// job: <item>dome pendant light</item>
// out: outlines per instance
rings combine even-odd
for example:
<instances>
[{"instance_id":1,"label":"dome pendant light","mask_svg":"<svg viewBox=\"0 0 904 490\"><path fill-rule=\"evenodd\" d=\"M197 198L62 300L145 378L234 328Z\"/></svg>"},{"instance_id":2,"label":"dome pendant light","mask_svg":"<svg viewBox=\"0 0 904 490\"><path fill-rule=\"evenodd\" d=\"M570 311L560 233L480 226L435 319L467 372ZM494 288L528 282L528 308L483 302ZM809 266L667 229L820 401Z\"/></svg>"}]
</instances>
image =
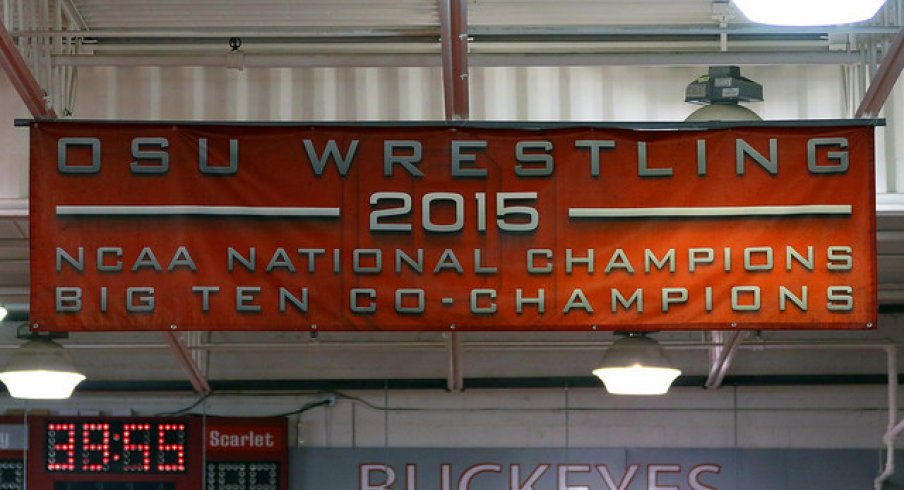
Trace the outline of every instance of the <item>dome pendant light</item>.
<instances>
[{"instance_id":1,"label":"dome pendant light","mask_svg":"<svg viewBox=\"0 0 904 490\"><path fill-rule=\"evenodd\" d=\"M70 355L62 346L49 339L38 337L29 337L28 341L12 352L5 368L0 374L0 380L5 384L12 398L27 399L68 399L78 384L85 379L84 375L76 371Z\"/></svg>"},{"instance_id":2,"label":"dome pendant light","mask_svg":"<svg viewBox=\"0 0 904 490\"><path fill-rule=\"evenodd\" d=\"M787 26L813 26L843 24L864 21L873 18L886 0L732 0L748 20L758 23Z\"/></svg>"},{"instance_id":3,"label":"dome pendant light","mask_svg":"<svg viewBox=\"0 0 904 490\"><path fill-rule=\"evenodd\" d=\"M674 380L680 375L681 371L673 366L659 343L642 333L632 332L619 339L606 351L598 368L592 373L600 378L610 394L625 395L661 395L666 393Z\"/></svg>"},{"instance_id":4,"label":"dome pendant light","mask_svg":"<svg viewBox=\"0 0 904 490\"><path fill-rule=\"evenodd\" d=\"M734 66L710 66L707 74L699 77L688 85L685 92L685 102L704 106L687 116L686 122L727 121L759 121L763 120L753 111L739 103L763 102L763 89L762 85L741 75L740 67Z\"/></svg>"}]
</instances>

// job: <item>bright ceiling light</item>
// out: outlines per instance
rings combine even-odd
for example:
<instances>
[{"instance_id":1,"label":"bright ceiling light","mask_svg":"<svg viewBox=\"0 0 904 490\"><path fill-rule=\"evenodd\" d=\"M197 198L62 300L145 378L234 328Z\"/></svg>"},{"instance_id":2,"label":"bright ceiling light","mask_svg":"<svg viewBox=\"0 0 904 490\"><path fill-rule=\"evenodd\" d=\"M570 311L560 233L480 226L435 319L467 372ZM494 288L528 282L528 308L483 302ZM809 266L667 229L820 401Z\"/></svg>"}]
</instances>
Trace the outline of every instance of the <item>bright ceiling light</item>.
<instances>
[{"instance_id":1,"label":"bright ceiling light","mask_svg":"<svg viewBox=\"0 0 904 490\"><path fill-rule=\"evenodd\" d=\"M753 22L776 25L795 26L810 26L843 24L863 21L872 18L886 1L884 0L733 0L735 4L748 19Z\"/></svg>"},{"instance_id":2,"label":"bright ceiling light","mask_svg":"<svg viewBox=\"0 0 904 490\"><path fill-rule=\"evenodd\" d=\"M0 321L4 321L2 320L7 316L8 312L7 308L6 308L2 305L0 305Z\"/></svg>"},{"instance_id":3,"label":"bright ceiling light","mask_svg":"<svg viewBox=\"0 0 904 490\"><path fill-rule=\"evenodd\" d=\"M32 338L11 353L6 367L0 374L0 380L5 384L12 398L29 399L64 399L69 398L76 385L85 379L84 375L76 371L74 364L68 352L58 344L49 339Z\"/></svg>"},{"instance_id":4,"label":"bright ceiling light","mask_svg":"<svg viewBox=\"0 0 904 490\"><path fill-rule=\"evenodd\" d=\"M654 340L641 333L629 333L628 335L617 340L604 354L600 367L594 370L593 374L600 378L610 394L625 395L661 395L667 393L672 383L682 372L678 369L673 367L661 346Z\"/></svg>"}]
</instances>

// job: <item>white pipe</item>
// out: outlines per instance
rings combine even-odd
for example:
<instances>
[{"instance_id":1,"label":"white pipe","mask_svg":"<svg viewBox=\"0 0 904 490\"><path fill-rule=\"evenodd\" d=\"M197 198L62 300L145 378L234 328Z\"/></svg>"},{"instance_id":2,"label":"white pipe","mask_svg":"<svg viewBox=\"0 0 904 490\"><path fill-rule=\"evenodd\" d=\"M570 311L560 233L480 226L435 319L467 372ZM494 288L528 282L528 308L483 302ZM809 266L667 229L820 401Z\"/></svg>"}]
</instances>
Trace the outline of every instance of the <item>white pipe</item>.
<instances>
[{"instance_id":1,"label":"white pipe","mask_svg":"<svg viewBox=\"0 0 904 490\"><path fill-rule=\"evenodd\" d=\"M785 65L789 64L812 65L842 65L855 63L856 57L850 52L796 51L773 51L751 52L705 52L641 53L582 53L496 54L472 54L469 58L469 65L480 67L523 67L546 66L705 66L720 64L753 65Z\"/></svg>"},{"instance_id":2,"label":"white pipe","mask_svg":"<svg viewBox=\"0 0 904 490\"><path fill-rule=\"evenodd\" d=\"M813 65L823 64L838 65L854 64L857 60L854 53L807 51L785 52L690 52L668 53L602 53L580 54L569 53L521 54L472 54L469 58L469 65L480 67L580 66L701 66L719 64L780 65L792 64ZM371 54L365 55L347 54L312 55L247 53L245 57L245 66L262 68L283 67L440 67L442 62L440 55L400 54ZM134 56L122 55L72 55L54 56L53 63L58 66L226 66L225 53L221 55L198 54L192 55Z\"/></svg>"},{"instance_id":3,"label":"white pipe","mask_svg":"<svg viewBox=\"0 0 904 490\"><path fill-rule=\"evenodd\" d=\"M448 346L448 367L447 390L451 392L460 392L463 388L463 373L461 361L461 350L462 341L460 337L456 332L453 331L448 334L447 340Z\"/></svg>"},{"instance_id":4,"label":"white pipe","mask_svg":"<svg viewBox=\"0 0 904 490\"><path fill-rule=\"evenodd\" d=\"M312 67L438 67L442 64L439 54L369 54L365 55L355 54L311 54L307 55L287 54L268 54L246 53L244 57L244 66L250 68L293 67L297 68ZM188 66L227 67L226 52L222 54L201 54L156 56L148 55L69 55L55 56L53 61L56 66L169 66L183 67Z\"/></svg>"},{"instance_id":5,"label":"white pipe","mask_svg":"<svg viewBox=\"0 0 904 490\"><path fill-rule=\"evenodd\" d=\"M855 33L864 34L893 35L900 29L896 26L845 25L808 27L767 26L763 25L729 25L723 28L711 25L687 26L676 25L672 26L645 26L623 27L597 26L529 26L523 27L469 26L469 34L481 40L496 37L509 38L513 37L540 40L579 36L589 37L622 36L717 36L723 33L730 35L788 35L809 34L814 35ZM177 39L181 38L200 39L225 39L231 37L252 38L285 38L296 39L381 37L386 38L423 37L438 36L441 32L435 27L389 28L369 28L234 27L230 28L171 28L95 29L88 32L32 29L10 29L13 37L67 37L78 36L98 39L115 38ZM63 5L67 7L71 0L66 0ZM84 22L76 18L80 25ZM81 29L89 29L86 25Z\"/></svg>"},{"instance_id":6,"label":"white pipe","mask_svg":"<svg viewBox=\"0 0 904 490\"><path fill-rule=\"evenodd\" d=\"M889 405L887 430L892 431L897 423L898 403L898 373L897 350L897 346L889 346L885 348L887 356L888 390Z\"/></svg>"},{"instance_id":7,"label":"white pipe","mask_svg":"<svg viewBox=\"0 0 904 490\"><path fill-rule=\"evenodd\" d=\"M67 344L61 344L66 350L165 350L171 348L166 344L73 344L69 343ZM4 344L0 346L0 350L14 350L22 344Z\"/></svg>"},{"instance_id":8,"label":"white pipe","mask_svg":"<svg viewBox=\"0 0 904 490\"><path fill-rule=\"evenodd\" d=\"M895 472L895 440L904 429L904 420L897 422L898 401L897 397L898 385L897 346L887 346L885 349L887 356L888 388L888 423L887 430L882 439L886 447L886 464L884 469L877 477L874 482L874 490L882 490L885 481L889 479Z\"/></svg>"}]
</instances>

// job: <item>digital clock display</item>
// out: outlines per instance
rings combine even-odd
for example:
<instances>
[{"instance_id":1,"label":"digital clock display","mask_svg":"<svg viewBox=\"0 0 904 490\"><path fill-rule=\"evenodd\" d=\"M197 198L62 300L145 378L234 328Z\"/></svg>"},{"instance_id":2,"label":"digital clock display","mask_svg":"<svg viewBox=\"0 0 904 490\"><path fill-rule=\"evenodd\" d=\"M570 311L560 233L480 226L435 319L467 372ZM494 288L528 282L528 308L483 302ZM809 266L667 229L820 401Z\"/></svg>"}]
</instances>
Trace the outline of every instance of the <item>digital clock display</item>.
<instances>
[{"instance_id":1,"label":"digital clock display","mask_svg":"<svg viewBox=\"0 0 904 490\"><path fill-rule=\"evenodd\" d=\"M56 473L148 474L186 473L186 450L188 437L186 424L181 422L141 421L137 419L129 422L112 420L108 421L74 422L67 421L46 423L46 471Z\"/></svg>"}]
</instances>

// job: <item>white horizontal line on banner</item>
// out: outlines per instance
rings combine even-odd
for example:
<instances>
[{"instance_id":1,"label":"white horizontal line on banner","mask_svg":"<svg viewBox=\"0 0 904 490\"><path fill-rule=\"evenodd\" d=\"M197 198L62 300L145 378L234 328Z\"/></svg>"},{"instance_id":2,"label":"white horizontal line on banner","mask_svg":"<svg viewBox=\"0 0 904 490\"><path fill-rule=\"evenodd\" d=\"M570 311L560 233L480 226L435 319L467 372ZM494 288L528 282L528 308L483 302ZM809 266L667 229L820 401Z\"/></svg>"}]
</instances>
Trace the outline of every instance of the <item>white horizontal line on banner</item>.
<instances>
[{"instance_id":1,"label":"white horizontal line on banner","mask_svg":"<svg viewBox=\"0 0 904 490\"><path fill-rule=\"evenodd\" d=\"M737 206L715 207L667 207L645 208L569 208L569 218L600 218L604 219L611 218L699 218L722 217L773 217L815 215L848 216L852 213L852 205L792 205L788 206Z\"/></svg>"},{"instance_id":2,"label":"white horizontal line on banner","mask_svg":"<svg viewBox=\"0 0 904 490\"><path fill-rule=\"evenodd\" d=\"M60 205L56 207L56 216L209 216L232 217L316 217L335 218L340 217L340 209L336 207L259 207L237 206L207 206L185 205L133 206Z\"/></svg>"}]
</instances>

